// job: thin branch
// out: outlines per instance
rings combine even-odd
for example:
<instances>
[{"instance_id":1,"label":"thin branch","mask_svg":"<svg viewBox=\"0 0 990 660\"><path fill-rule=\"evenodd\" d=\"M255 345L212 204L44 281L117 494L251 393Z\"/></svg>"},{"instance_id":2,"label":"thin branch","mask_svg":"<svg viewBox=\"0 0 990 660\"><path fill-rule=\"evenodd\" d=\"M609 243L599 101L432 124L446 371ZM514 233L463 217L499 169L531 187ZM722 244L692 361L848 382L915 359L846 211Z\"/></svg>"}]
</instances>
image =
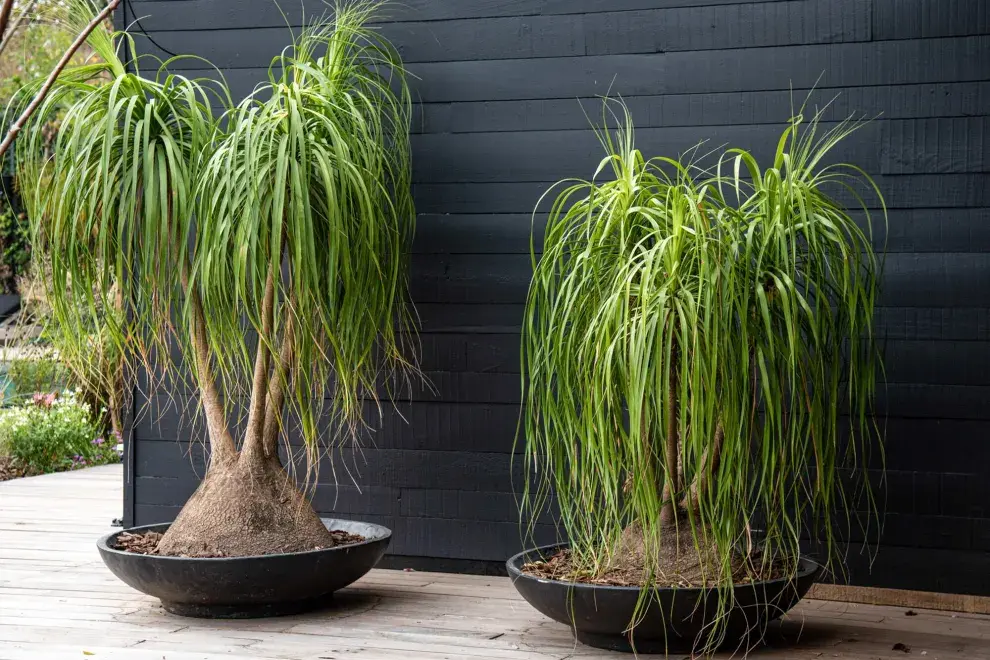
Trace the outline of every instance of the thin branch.
<instances>
[{"instance_id":1,"label":"thin branch","mask_svg":"<svg viewBox=\"0 0 990 660\"><path fill-rule=\"evenodd\" d=\"M288 387L292 360L294 355L295 343L295 323L291 300L288 305L288 318L283 336L279 358L269 391L266 403L264 428L262 436L262 442L266 456L277 456L277 444L286 393Z\"/></svg>"},{"instance_id":2,"label":"thin branch","mask_svg":"<svg viewBox=\"0 0 990 660\"><path fill-rule=\"evenodd\" d=\"M29 0L28 4L13 22L9 24L6 33L0 29L0 55L7 48L12 41L20 25L32 10L38 0Z\"/></svg>"},{"instance_id":3,"label":"thin branch","mask_svg":"<svg viewBox=\"0 0 990 660\"><path fill-rule=\"evenodd\" d=\"M672 348L669 370L669 387L667 400L665 458L667 474L665 486L665 498L661 515L661 523L670 524L676 521L676 508L675 503L680 490L678 462L677 403L678 375L678 362L676 352L676 348Z\"/></svg>"},{"instance_id":4,"label":"thin branch","mask_svg":"<svg viewBox=\"0 0 990 660\"><path fill-rule=\"evenodd\" d=\"M244 449L248 451L253 445L252 438L259 436L262 432L265 419L265 404L268 390L271 349L269 343L272 330L273 320L275 288L275 274L278 264L272 263L269 267L269 271L267 275L261 313L262 319L262 329L259 333L248 418Z\"/></svg>"},{"instance_id":5,"label":"thin branch","mask_svg":"<svg viewBox=\"0 0 990 660\"><path fill-rule=\"evenodd\" d=\"M0 41L4 38L13 6L13 0L3 0L3 4L0 7Z\"/></svg>"},{"instance_id":6,"label":"thin branch","mask_svg":"<svg viewBox=\"0 0 990 660\"><path fill-rule=\"evenodd\" d=\"M16 137L33 114L45 99L57 79L81 45L85 43L90 34L106 20L120 4L121 0L111 0L109 4L91 21L70 46L56 65L37 94L18 119L14 122L0 146L0 158L8 150ZM12 4L12 0L6 0L3 9L7 10L7 18L0 14L0 35L3 34L9 15L9 7L7 3Z\"/></svg>"},{"instance_id":7,"label":"thin branch","mask_svg":"<svg viewBox=\"0 0 990 660\"><path fill-rule=\"evenodd\" d=\"M191 264L187 253L182 261L180 275L182 286L191 305L193 316L190 320L190 333L194 351L194 360L201 392L202 403L207 423L213 459L224 461L233 460L236 455L236 447L228 429L223 406L210 367L210 353L206 333L206 323L202 303L198 293L190 284Z\"/></svg>"},{"instance_id":8,"label":"thin branch","mask_svg":"<svg viewBox=\"0 0 990 660\"><path fill-rule=\"evenodd\" d=\"M124 402L126 398L125 389L127 362L125 356L120 355L111 377L109 403L112 430L122 434L123 428L121 417ZM123 317L124 306L123 287L115 284L114 301L114 311L119 317Z\"/></svg>"}]
</instances>

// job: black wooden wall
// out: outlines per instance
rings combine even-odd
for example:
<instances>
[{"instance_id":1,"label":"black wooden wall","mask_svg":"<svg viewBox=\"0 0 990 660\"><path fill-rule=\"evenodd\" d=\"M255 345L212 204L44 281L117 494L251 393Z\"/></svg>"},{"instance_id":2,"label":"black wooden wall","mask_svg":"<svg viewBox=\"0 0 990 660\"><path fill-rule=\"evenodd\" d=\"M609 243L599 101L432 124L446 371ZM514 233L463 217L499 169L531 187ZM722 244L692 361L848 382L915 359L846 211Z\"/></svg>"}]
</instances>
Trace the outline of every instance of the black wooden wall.
<instances>
[{"instance_id":1,"label":"black wooden wall","mask_svg":"<svg viewBox=\"0 0 990 660\"><path fill-rule=\"evenodd\" d=\"M800 101L817 80L819 103L840 94L828 113L833 121L856 111L883 115L846 144L841 153L875 175L891 210L885 285L878 322L886 341L887 385L878 403L887 420L886 526L872 574L857 547L849 559L854 583L990 595L990 3L977 0L405 0L382 30L401 48L419 99L413 144L415 196L420 217L412 268L412 292L422 319L423 365L437 392L416 391L399 413L386 409L382 429L360 459L349 449L344 454L360 467L360 494L338 464L339 489L326 466L315 499L318 510L382 522L395 530L390 562L459 570L489 569L520 548L510 467L519 398L519 326L530 270L530 211L550 182L569 176L590 176L600 154L578 99L595 115L595 94L623 94L635 116L640 147L649 154L674 154L704 139L770 154L794 98ZM222 67L236 94L242 95L264 78L266 64L290 39L282 17L272 0L130 0L123 20L138 18L151 39L138 38L139 51L161 55L167 51L200 54ZM127 514L137 524L170 520L194 487L204 457L186 441L201 437L165 405L163 414L142 417L128 446ZM282 3L294 26L301 21L296 2Z\"/></svg>"}]
</instances>

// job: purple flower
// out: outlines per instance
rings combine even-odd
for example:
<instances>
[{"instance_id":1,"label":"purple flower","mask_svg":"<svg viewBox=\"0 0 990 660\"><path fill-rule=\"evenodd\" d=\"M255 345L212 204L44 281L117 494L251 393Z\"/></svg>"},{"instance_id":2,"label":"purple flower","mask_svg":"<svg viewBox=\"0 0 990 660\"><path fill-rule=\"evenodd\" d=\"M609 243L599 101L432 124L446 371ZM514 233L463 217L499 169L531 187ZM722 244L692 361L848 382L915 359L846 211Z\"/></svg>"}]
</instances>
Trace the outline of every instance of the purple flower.
<instances>
[{"instance_id":1,"label":"purple flower","mask_svg":"<svg viewBox=\"0 0 990 660\"><path fill-rule=\"evenodd\" d=\"M104 438L102 437L98 437L93 440L91 444L98 446L102 445L104 442Z\"/></svg>"}]
</instances>

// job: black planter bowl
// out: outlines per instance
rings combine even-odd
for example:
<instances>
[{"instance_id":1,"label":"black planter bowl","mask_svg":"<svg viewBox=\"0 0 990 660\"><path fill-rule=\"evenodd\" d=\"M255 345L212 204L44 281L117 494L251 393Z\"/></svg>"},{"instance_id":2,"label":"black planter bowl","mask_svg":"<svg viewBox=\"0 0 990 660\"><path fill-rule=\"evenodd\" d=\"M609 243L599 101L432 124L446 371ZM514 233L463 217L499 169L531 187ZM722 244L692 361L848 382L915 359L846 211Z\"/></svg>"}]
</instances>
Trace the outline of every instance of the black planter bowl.
<instances>
[{"instance_id":1,"label":"black planter bowl","mask_svg":"<svg viewBox=\"0 0 990 660\"><path fill-rule=\"evenodd\" d=\"M193 558L147 555L116 549L116 537L124 532L167 531L169 524L147 525L113 533L101 538L97 545L103 560L111 572L131 587L160 599L165 610L177 615L207 618L250 618L287 615L310 610L327 604L335 591L352 583L364 575L380 560L390 542L391 530L379 525L345 520L322 519L328 529L341 530L366 537L364 542L305 552L229 558Z\"/></svg>"},{"instance_id":2,"label":"black planter bowl","mask_svg":"<svg viewBox=\"0 0 990 660\"><path fill-rule=\"evenodd\" d=\"M693 588L655 588L647 608L638 614L639 622L630 635L626 630L633 619L642 590L638 587L603 586L543 579L523 573L521 569L525 563L550 557L567 545L553 545L524 551L508 560L507 569L513 584L523 597L540 612L554 620L571 627L578 641L594 647L617 651L645 653L689 653L703 645L708 631L706 627L718 614L718 595L715 589ZM785 578L734 587L734 604L729 612L723 649L747 649L758 643L770 622L787 612L805 595L822 571L822 566L802 556L797 575L792 579Z\"/></svg>"}]
</instances>

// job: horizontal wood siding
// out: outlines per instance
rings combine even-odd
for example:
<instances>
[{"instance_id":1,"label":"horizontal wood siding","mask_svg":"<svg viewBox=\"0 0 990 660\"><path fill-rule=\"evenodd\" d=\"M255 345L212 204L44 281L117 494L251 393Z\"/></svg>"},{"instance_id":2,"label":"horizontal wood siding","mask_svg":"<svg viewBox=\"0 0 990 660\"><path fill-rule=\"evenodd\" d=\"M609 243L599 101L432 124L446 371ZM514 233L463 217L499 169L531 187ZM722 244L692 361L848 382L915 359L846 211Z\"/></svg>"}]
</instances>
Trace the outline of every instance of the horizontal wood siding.
<instances>
[{"instance_id":1,"label":"horizontal wood siding","mask_svg":"<svg viewBox=\"0 0 990 660\"><path fill-rule=\"evenodd\" d=\"M649 154L669 154L732 143L768 159L784 122L809 93L811 105L826 105L828 126L854 113L877 118L836 151L835 158L856 162L875 176L890 209L886 228L874 207L875 246L888 252L877 326L886 356L887 381L877 396L887 435L886 521L871 571L858 537L849 538L849 573L854 584L990 595L990 178L990 6L979 0L404 0L379 27L398 46L412 74L417 101L413 129L414 194L420 215L412 262L412 293L422 320L423 368L433 385L403 392L399 405L383 409L379 428L363 439L363 451L348 442L321 464L314 501L321 513L379 521L393 528L392 564L484 570L520 547L515 494L523 479L514 440L519 411L519 331L531 267L531 230L538 250L547 210L535 204L551 183L567 176L589 177L601 155L587 118L601 115L597 94L623 95L633 112L639 147ZM189 53L209 58L223 70L236 95L243 96L266 77L269 62L302 22L301 7L287 3L285 19L271 0L131 0L126 21L139 16L137 48L147 54ZM128 506L137 524L171 520L203 472L202 426L194 418L195 400L181 384L138 397ZM216 73L191 60L173 65L186 76L215 77ZM537 529L541 539L554 537L549 514ZM880 485L879 460L873 457L870 476Z\"/></svg>"}]
</instances>

